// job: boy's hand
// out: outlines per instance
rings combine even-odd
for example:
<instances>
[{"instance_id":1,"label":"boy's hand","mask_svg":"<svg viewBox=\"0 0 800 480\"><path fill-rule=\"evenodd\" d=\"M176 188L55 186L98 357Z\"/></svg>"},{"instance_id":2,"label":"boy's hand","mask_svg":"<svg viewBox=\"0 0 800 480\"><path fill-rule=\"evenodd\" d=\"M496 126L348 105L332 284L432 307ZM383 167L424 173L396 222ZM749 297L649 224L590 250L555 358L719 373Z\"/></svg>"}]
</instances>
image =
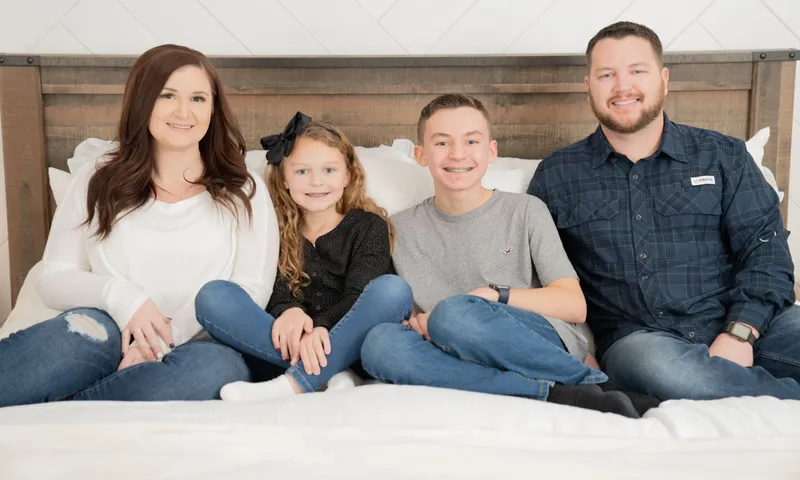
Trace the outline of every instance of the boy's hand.
<instances>
[{"instance_id":1,"label":"boy's hand","mask_svg":"<svg viewBox=\"0 0 800 480\"><path fill-rule=\"evenodd\" d=\"M413 330L423 336L426 340L430 340L427 327L428 321L429 313L420 313L418 314L412 314L409 320L403 322L403 324L410 326Z\"/></svg>"}]
</instances>

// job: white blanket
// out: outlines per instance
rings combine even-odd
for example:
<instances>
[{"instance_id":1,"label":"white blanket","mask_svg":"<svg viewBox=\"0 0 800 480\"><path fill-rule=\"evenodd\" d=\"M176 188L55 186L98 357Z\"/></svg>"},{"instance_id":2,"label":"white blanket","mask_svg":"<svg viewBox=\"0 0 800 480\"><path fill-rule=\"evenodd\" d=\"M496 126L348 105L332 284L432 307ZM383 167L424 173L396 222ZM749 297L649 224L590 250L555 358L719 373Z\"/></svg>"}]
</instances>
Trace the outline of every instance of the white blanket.
<instances>
[{"instance_id":1,"label":"white blanket","mask_svg":"<svg viewBox=\"0 0 800 480\"><path fill-rule=\"evenodd\" d=\"M87 478L112 479L221 478L246 479L345 478L349 479L466 478L605 478L800 479L800 401L782 401L769 397L667 402L639 420L524 399L424 387L373 385L342 391L311 394L267 403L191 402L140 403L70 402L0 409L0 479Z\"/></svg>"}]
</instances>

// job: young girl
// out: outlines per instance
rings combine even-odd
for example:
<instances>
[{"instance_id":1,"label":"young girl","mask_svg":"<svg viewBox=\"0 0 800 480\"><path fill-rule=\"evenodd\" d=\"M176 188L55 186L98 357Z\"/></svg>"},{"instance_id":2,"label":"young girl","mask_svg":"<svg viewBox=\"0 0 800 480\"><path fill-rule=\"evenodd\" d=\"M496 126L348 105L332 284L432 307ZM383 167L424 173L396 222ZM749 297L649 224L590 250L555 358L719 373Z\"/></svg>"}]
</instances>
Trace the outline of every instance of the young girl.
<instances>
[{"instance_id":1,"label":"young girl","mask_svg":"<svg viewBox=\"0 0 800 480\"><path fill-rule=\"evenodd\" d=\"M365 335L378 323L403 321L412 310L412 294L407 282L390 273L393 230L385 212L365 195L365 174L351 144L338 128L326 122L313 122L299 111L282 134L264 138L261 143L268 151L268 188L275 204L280 233L279 273L267 311L252 301L238 285L224 281L211 282L202 288L196 300L197 319L215 339L240 351L288 369L285 374L271 381L259 383L236 382L225 386L220 394L224 400L262 400L319 390L332 376L358 360Z\"/></svg>"},{"instance_id":2,"label":"young girl","mask_svg":"<svg viewBox=\"0 0 800 480\"><path fill-rule=\"evenodd\" d=\"M197 339L202 330L195 317L194 302L199 288L212 279L225 279L240 286L250 302L265 306L271 294L278 261L278 226L265 184L246 170L244 141L231 112L214 67L202 53L176 45L163 45L147 51L134 63L125 88L116 151L81 168L56 211L43 257L43 269L36 288L45 306L65 313L19 332L0 342L0 406L60 400L205 400L217 398L223 384L251 378L241 355L230 347Z\"/></svg>"}]
</instances>

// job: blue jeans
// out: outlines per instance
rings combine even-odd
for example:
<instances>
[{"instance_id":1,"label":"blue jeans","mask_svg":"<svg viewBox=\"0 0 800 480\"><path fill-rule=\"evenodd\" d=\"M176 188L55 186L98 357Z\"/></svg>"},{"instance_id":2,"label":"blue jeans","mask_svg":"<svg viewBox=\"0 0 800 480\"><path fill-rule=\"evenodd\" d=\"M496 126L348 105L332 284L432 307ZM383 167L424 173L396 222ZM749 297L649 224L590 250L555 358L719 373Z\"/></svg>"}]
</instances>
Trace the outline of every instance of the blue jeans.
<instances>
[{"instance_id":1,"label":"blue jeans","mask_svg":"<svg viewBox=\"0 0 800 480\"><path fill-rule=\"evenodd\" d=\"M754 348L754 365L748 369L721 357L709 357L708 345L695 343L684 338L665 332L642 331L631 334L613 343L601 360L604 369L615 383L624 388L649 394L662 400L675 399L694 399L701 400L727 397L768 395L783 399L800 399L800 309L798 305L793 305L774 318L762 333Z\"/></svg>"},{"instance_id":2,"label":"blue jeans","mask_svg":"<svg viewBox=\"0 0 800 480\"><path fill-rule=\"evenodd\" d=\"M554 382L572 385L583 383L601 383L607 380L605 374L589 367L568 353L556 332L547 320L539 314L469 295L458 295L443 300L430 313L428 320L428 332L431 340L427 341L409 327L401 325L380 325L369 333L362 348L362 363L366 371L380 381L398 384L424 385L496 394L513 395L545 400Z\"/></svg>"},{"instance_id":3,"label":"blue jeans","mask_svg":"<svg viewBox=\"0 0 800 480\"><path fill-rule=\"evenodd\" d=\"M345 369L358 360L362 344L367 333L376 325L386 322L398 323L407 318L411 312L413 299L409 285L396 275L383 275L370 282L349 311L329 332L331 352L327 357L327 366L321 369L320 375L306 374L301 361L293 366L282 359L281 354L274 346L272 340L272 330L275 318L256 305L242 288L231 282L219 280L212 281L202 287L196 298L195 307L198 321L213 338L241 352L287 369L288 373L305 392L312 392L321 388L335 374Z\"/></svg>"},{"instance_id":4,"label":"blue jeans","mask_svg":"<svg viewBox=\"0 0 800 480\"><path fill-rule=\"evenodd\" d=\"M191 342L178 346L159 361L141 363L117 372L118 366L122 359L120 329L107 313L96 309L82 308L65 312L55 318L32 326L0 341L0 407L63 400L113 400L136 401L197 400L217 399L222 385L233 381L249 379L249 373L241 356L230 348L210 342Z\"/></svg>"}]
</instances>

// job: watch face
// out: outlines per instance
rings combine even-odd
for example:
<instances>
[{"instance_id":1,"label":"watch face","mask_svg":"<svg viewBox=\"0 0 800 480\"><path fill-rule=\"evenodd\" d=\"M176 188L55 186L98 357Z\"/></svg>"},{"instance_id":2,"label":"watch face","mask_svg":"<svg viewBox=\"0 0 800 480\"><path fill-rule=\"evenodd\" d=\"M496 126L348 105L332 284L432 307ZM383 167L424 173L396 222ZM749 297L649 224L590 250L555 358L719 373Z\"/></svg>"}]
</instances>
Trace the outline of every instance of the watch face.
<instances>
[{"instance_id":1,"label":"watch face","mask_svg":"<svg viewBox=\"0 0 800 480\"><path fill-rule=\"evenodd\" d=\"M748 339L751 333L751 329L745 325L739 324L734 324L732 328L730 333L735 336L740 338L746 340Z\"/></svg>"}]
</instances>

